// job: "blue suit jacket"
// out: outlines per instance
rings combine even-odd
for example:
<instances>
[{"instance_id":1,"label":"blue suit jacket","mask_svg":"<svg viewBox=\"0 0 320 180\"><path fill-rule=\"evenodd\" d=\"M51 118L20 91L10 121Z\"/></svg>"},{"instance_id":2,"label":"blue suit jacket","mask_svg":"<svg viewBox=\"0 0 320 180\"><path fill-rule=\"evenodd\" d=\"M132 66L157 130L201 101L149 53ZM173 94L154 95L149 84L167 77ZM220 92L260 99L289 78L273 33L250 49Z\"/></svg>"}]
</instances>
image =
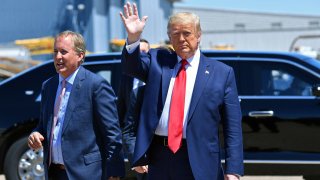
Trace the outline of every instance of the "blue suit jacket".
<instances>
[{"instance_id":1,"label":"blue suit jacket","mask_svg":"<svg viewBox=\"0 0 320 180\"><path fill-rule=\"evenodd\" d=\"M200 61L191 101L187 120L186 139L190 164L195 179L211 179L209 180L223 179L223 170L221 165L219 131L219 123L223 125L226 167L225 172L229 174L236 174L243 175L243 146L242 142L241 113L233 69L222 63L208 58L201 54ZM154 49L150 50L148 55L140 54L138 47L130 56L124 47L122 58L122 64L124 72L129 75L136 77L146 82L144 98L140 119L140 123L138 129L137 140L135 148L134 165L141 165L148 164L148 151L162 112L166 97L173 69L177 61L177 56L175 52L170 52L166 50Z\"/></svg>"},{"instance_id":2,"label":"blue suit jacket","mask_svg":"<svg viewBox=\"0 0 320 180\"><path fill-rule=\"evenodd\" d=\"M120 87L119 89L117 103L118 101L118 112L120 124L121 127L124 135L129 135L134 137L136 136L136 132L139 121L140 112L143 98L144 86L145 85L139 86L134 90L133 89L133 82L134 78L126 75L122 75L121 80ZM135 91L135 95L134 93L133 91Z\"/></svg>"},{"instance_id":3,"label":"blue suit jacket","mask_svg":"<svg viewBox=\"0 0 320 180\"><path fill-rule=\"evenodd\" d=\"M134 151L135 142L137 129L139 121L141 106L143 98L144 86L139 86L133 91L133 79L135 78L126 75L122 75L121 80L120 86L118 94L118 112L120 124L122 130L123 136L123 146L128 158L130 163L132 163L132 159Z\"/></svg>"},{"instance_id":4,"label":"blue suit jacket","mask_svg":"<svg viewBox=\"0 0 320 180\"><path fill-rule=\"evenodd\" d=\"M66 111L64 123L62 129L62 153L67 173L70 180L105 179L110 176L124 176L124 164L121 141L121 131L119 126L114 93L110 85L101 77L89 71L82 67L80 67L71 91ZM40 132L45 138L43 143L44 153L44 163L46 174L48 174L49 144L50 135L53 121L53 112L56 93L59 81L58 74L44 82L42 88L41 109L40 120L38 126L34 131Z\"/></svg>"}]
</instances>

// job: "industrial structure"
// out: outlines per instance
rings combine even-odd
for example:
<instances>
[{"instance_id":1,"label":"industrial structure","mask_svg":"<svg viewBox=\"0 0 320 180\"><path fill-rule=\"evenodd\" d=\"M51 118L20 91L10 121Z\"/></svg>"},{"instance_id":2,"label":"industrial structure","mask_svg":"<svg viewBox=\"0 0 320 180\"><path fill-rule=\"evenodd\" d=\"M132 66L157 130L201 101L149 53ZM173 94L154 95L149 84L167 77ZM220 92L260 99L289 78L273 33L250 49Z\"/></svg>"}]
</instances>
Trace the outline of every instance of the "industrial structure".
<instances>
[{"instance_id":1,"label":"industrial structure","mask_svg":"<svg viewBox=\"0 0 320 180\"><path fill-rule=\"evenodd\" d=\"M176 7L173 12L190 11L195 13L200 16L203 31L201 45L203 49L214 49L225 48L243 50L266 50L287 51L296 49L297 50L302 46L307 46L316 48L320 48L319 38L320 32L320 16L300 15L273 13L264 13L229 10L184 7ZM297 47L290 48L293 41L299 36L310 37L301 40L294 45Z\"/></svg>"},{"instance_id":2,"label":"industrial structure","mask_svg":"<svg viewBox=\"0 0 320 180\"><path fill-rule=\"evenodd\" d=\"M0 44L16 44L23 41L22 45L28 48L33 47L39 54L34 54L35 50L30 54L34 56L38 55L36 59L47 58L51 56L40 56L39 52L47 52L48 50L43 47L52 48L52 38L61 31L69 29L83 34L86 40L88 51L93 52L119 51L124 42L126 35L124 27L119 16L119 12L122 11L125 0L94 0L90 1L80 0L60 0L52 1L30 0L26 1L10 0L2 0L0 8L1 15L0 20L2 24L0 36ZM203 8L179 6L175 5L176 1L185 2L180 0L133 0L138 5L140 16L148 15L148 19L147 24L142 37L148 39L151 44L162 44L168 41L166 29L168 17L174 12L187 11L194 12L200 16L203 32L201 44L201 49L227 49L250 50L271 50L288 51L293 41L300 36L316 36L320 35L320 16L298 15L287 14L265 13L228 10ZM307 48L310 46L319 46L316 38L310 38L306 41L299 40L292 49L317 50L316 48ZM38 38L39 48L34 43ZM34 44L28 46L29 42Z\"/></svg>"},{"instance_id":3,"label":"industrial structure","mask_svg":"<svg viewBox=\"0 0 320 180\"><path fill-rule=\"evenodd\" d=\"M119 16L119 12L123 10L123 6L126 0L112 0L108 1L102 0L94 0L90 1L80 0L60 0L52 1L30 0L26 1L10 0L2 0L0 8L1 15L0 18L2 24L0 36L0 43L10 43L16 40L22 40L46 37L53 37L60 32L64 30L72 30L83 34L87 43L87 49L91 52L101 52L110 51L110 42L113 40L124 39L126 35L124 27ZM166 30L166 25L168 18L172 12L174 2L178 0L138 0L130 2L135 2L138 6L141 15L148 15L148 24L143 35L151 42L154 43L167 39Z\"/></svg>"}]
</instances>

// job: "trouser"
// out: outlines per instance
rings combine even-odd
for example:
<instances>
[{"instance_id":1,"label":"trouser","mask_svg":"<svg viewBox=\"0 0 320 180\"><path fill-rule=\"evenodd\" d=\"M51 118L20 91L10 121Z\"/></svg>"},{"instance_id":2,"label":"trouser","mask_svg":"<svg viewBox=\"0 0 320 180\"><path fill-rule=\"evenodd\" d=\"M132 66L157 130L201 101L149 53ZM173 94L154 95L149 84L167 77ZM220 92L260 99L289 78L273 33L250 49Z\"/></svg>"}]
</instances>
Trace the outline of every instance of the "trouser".
<instances>
[{"instance_id":1,"label":"trouser","mask_svg":"<svg viewBox=\"0 0 320 180\"><path fill-rule=\"evenodd\" d=\"M68 178L65 167L63 165L51 164L49 168L49 170L48 174L49 180L68 180Z\"/></svg>"},{"instance_id":2,"label":"trouser","mask_svg":"<svg viewBox=\"0 0 320 180\"><path fill-rule=\"evenodd\" d=\"M149 156L150 160L148 172L148 176L150 180L194 180L194 177L191 168L188 156L188 152L187 147L185 140L184 139L183 144L180 148L175 154L168 148L167 143L166 137L155 136L149 150Z\"/></svg>"}]
</instances>

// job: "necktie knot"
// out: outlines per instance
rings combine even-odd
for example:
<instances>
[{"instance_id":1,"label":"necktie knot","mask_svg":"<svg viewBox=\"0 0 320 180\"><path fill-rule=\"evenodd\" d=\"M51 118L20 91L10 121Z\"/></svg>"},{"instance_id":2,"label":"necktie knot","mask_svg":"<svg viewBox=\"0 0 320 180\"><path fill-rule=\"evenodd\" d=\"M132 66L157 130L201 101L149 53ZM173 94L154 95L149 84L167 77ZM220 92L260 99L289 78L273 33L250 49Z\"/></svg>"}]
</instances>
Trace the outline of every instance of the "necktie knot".
<instances>
[{"instance_id":1,"label":"necktie knot","mask_svg":"<svg viewBox=\"0 0 320 180\"><path fill-rule=\"evenodd\" d=\"M61 82L62 88L65 88L66 84L66 80L64 78Z\"/></svg>"},{"instance_id":2,"label":"necktie knot","mask_svg":"<svg viewBox=\"0 0 320 180\"><path fill-rule=\"evenodd\" d=\"M62 99L63 96L64 96L66 90L66 80L64 79L61 81L61 92L60 95ZM60 100L60 101L62 101ZM60 102L60 103L62 103Z\"/></svg>"},{"instance_id":3,"label":"necktie knot","mask_svg":"<svg viewBox=\"0 0 320 180\"><path fill-rule=\"evenodd\" d=\"M188 62L186 59L182 59L181 62L181 68L179 69L186 69L186 64L187 66Z\"/></svg>"}]
</instances>

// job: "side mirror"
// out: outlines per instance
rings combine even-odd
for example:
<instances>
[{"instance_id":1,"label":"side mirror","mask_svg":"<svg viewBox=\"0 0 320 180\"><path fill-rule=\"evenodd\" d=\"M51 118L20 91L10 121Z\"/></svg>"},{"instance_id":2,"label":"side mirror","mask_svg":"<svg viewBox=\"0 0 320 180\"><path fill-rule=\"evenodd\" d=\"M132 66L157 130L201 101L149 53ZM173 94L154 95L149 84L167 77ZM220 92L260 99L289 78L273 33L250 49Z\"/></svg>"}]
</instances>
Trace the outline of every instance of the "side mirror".
<instances>
[{"instance_id":1,"label":"side mirror","mask_svg":"<svg viewBox=\"0 0 320 180\"><path fill-rule=\"evenodd\" d=\"M320 84L317 84L313 86L312 89L312 95L319 97L320 97Z\"/></svg>"}]
</instances>

